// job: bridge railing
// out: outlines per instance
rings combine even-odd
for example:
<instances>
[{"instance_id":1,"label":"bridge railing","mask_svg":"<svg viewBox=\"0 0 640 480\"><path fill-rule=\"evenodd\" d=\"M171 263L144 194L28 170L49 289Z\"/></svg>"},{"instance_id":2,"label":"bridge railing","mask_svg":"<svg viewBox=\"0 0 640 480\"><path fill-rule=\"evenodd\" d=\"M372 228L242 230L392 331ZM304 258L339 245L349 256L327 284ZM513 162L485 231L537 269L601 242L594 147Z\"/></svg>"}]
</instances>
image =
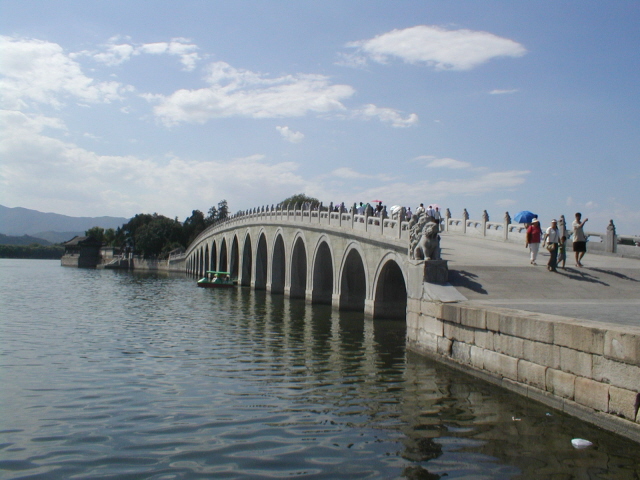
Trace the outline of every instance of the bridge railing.
<instances>
[{"instance_id":1,"label":"bridge railing","mask_svg":"<svg viewBox=\"0 0 640 480\"><path fill-rule=\"evenodd\" d=\"M358 214L356 204L349 209L341 205L337 210L331 203L327 208L321 204L313 206L297 206L283 208L279 206L264 206L236 213L223 220L219 221L208 227L193 241L192 246L197 244L216 230L229 228L248 223L259 221L267 223L273 223L286 222L304 224L317 224L380 236L391 239L409 241L409 222L399 216L389 219L385 212L379 216L368 214Z\"/></svg>"},{"instance_id":2,"label":"bridge railing","mask_svg":"<svg viewBox=\"0 0 640 480\"><path fill-rule=\"evenodd\" d=\"M237 213L208 227L193 241L194 245L217 229L232 227L236 225L261 221L267 223L286 222L306 224L317 224L399 240L409 241L410 233L410 223L404 218L404 210L389 217L385 209L379 216L367 211L363 214L359 213L356 204L348 208L342 204L334 206L331 202L327 207L321 203L315 205L263 206ZM488 212L484 210L480 219L471 219L465 208L460 218L453 218L447 207L441 226L441 231L516 243L524 243L526 236L526 225L519 223L513 223L509 213L505 212L502 221L490 221ZM615 226L611 220L605 232L585 232L592 244L591 250L640 257L640 248L632 243L640 244L640 237L630 236L616 236ZM563 214L559 219L558 227L568 238L571 237ZM620 245L621 241L629 245Z\"/></svg>"},{"instance_id":3,"label":"bridge railing","mask_svg":"<svg viewBox=\"0 0 640 480\"><path fill-rule=\"evenodd\" d=\"M463 210L461 218L452 218L450 210L446 209L445 217L443 221L443 228L445 232L482 237L489 239L505 241L516 243L524 243L526 239L526 225L519 223L512 223L509 213L505 212L502 222L493 222L489 220L489 216L485 209L479 220L470 219L467 210ZM605 232L585 231L590 246L589 250L594 253L609 253L632 257L640 257L640 236L617 235L614 224L611 219ZM568 229L564 215L560 215L558 222L558 227L562 235L566 235L569 244L573 241L570 237L572 232L571 225Z\"/></svg>"}]
</instances>

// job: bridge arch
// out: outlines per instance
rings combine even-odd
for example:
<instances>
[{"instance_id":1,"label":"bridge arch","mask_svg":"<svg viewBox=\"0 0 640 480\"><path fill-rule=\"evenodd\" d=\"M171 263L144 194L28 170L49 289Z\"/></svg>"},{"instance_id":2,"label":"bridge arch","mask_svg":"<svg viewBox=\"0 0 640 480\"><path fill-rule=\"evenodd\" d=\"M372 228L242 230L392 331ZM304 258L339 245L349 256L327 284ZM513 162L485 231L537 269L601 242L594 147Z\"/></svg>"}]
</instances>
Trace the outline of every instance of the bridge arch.
<instances>
[{"instance_id":1,"label":"bridge arch","mask_svg":"<svg viewBox=\"0 0 640 480\"><path fill-rule=\"evenodd\" d=\"M228 263L227 249L227 245L226 238L223 237L221 241L219 266L221 272L222 271L227 271Z\"/></svg>"},{"instance_id":2,"label":"bridge arch","mask_svg":"<svg viewBox=\"0 0 640 480\"><path fill-rule=\"evenodd\" d=\"M372 314L373 318L390 318L397 319L406 317L407 297L407 280L401 266L403 261L398 254L394 252L390 252L381 259L377 267L373 283L373 310Z\"/></svg>"},{"instance_id":3,"label":"bridge arch","mask_svg":"<svg viewBox=\"0 0 640 480\"><path fill-rule=\"evenodd\" d=\"M365 262L365 255L360 245L353 240L346 248L340 270L339 285L339 309L343 310L364 311L366 302L368 289L367 280L367 270Z\"/></svg>"},{"instance_id":4,"label":"bridge arch","mask_svg":"<svg viewBox=\"0 0 640 480\"><path fill-rule=\"evenodd\" d=\"M267 288L268 262L268 251L266 233L262 228L258 235L255 252L255 271L253 287L258 290L263 290Z\"/></svg>"},{"instance_id":5,"label":"bridge arch","mask_svg":"<svg viewBox=\"0 0 640 480\"><path fill-rule=\"evenodd\" d=\"M232 279L237 280L239 271L239 248L238 239L237 235L233 235L233 238L231 246L231 250L229 270Z\"/></svg>"},{"instance_id":6,"label":"bridge arch","mask_svg":"<svg viewBox=\"0 0 640 480\"><path fill-rule=\"evenodd\" d=\"M302 231L297 231L292 242L290 263L289 296L292 298L305 298L306 294L307 286L308 258L307 253L306 242Z\"/></svg>"},{"instance_id":7,"label":"bridge arch","mask_svg":"<svg viewBox=\"0 0 640 480\"><path fill-rule=\"evenodd\" d=\"M334 255L332 251L328 237L326 235L322 235L316 244L312 259L311 290L311 303L324 304L331 305L334 292Z\"/></svg>"},{"instance_id":8,"label":"bridge arch","mask_svg":"<svg viewBox=\"0 0 640 480\"><path fill-rule=\"evenodd\" d=\"M252 272L253 254L252 250L251 237L248 228L245 234L243 245L242 262L242 272L240 282L241 285L246 286L250 286L252 279Z\"/></svg>"},{"instance_id":9,"label":"bridge arch","mask_svg":"<svg viewBox=\"0 0 640 480\"><path fill-rule=\"evenodd\" d=\"M270 292L278 294L284 294L285 289L286 269L286 262L285 245L282 233L280 229L276 233L272 244L271 267L271 273Z\"/></svg>"}]
</instances>

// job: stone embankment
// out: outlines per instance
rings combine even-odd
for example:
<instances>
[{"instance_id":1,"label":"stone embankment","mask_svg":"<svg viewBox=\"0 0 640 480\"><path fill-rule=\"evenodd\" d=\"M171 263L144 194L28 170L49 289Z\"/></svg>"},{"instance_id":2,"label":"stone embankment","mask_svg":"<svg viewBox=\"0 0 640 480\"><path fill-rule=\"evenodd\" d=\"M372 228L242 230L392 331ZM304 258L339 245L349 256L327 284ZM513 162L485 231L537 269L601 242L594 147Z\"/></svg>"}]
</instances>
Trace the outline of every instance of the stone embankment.
<instances>
[{"instance_id":1,"label":"stone embankment","mask_svg":"<svg viewBox=\"0 0 640 480\"><path fill-rule=\"evenodd\" d=\"M584 268L575 267L568 251L567 268L555 273L546 270L548 254L542 252L537 260L538 266L530 265L528 251L520 244L493 242L458 234L442 233L443 258L448 259L450 285L444 286L425 284L422 293L412 292L407 305L407 347L488 381L640 442L640 260L586 253Z\"/></svg>"},{"instance_id":2,"label":"stone embankment","mask_svg":"<svg viewBox=\"0 0 640 480\"><path fill-rule=\"evenodd\" d=\"M520 394L640 442L640 417L638 410L640 395L640 329L633 331L628 327L531 312L459 303L439 303L428 300L409 299L407 317L408 349L434 357L448 364Z\"/></svg>"}]
</instances>

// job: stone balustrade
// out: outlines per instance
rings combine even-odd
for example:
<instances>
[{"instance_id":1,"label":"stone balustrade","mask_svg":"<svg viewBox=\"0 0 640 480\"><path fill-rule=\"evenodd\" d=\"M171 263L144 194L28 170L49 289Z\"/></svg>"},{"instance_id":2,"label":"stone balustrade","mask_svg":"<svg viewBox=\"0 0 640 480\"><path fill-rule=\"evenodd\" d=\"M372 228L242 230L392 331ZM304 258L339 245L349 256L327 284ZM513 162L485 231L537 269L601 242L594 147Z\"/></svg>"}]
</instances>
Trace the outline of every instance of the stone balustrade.
<instances>
[{"instance_id":1,"label":"stone balustrade","mask_svg":"<svg viewBox=\"0 0 640 480\"><path fill-rule=\"evenodd\" d=\"M284 208L278 205L264 206L239 212L211 226L200 235L206 235L210 229L218 228L223 224L233 225L258 220L268 221L314 223L356 230L380 235L384 237L409 240L409 223L404 216L404 210L395 218L389 218L385 211L382 217L368 214L361 215L352 213L358 211L355 204L348 209L340 205L337 213L332 202L328 206L320 205L295 205ZM513 223L510 214L506 211L501 221L490 221L489 215L485 209L480 219L471 219L468 211L464 209L460 218L454 218L448 208L444 212L441 229L445 232L481 237L490 240L524 243L526 236L525 224ZM615 226L612 219L604 232L586 231L590 243L589 250L593 253L605 253L636 257L640 257L640 247L619 244L623 239L628 243L640 244L640 237L616 234ZM561 231L571 231L570 225L561 214L558 226Z\"/></svg>"},{"instance_id":2,"label":"stone balustrade","mask_svg":"<svg viewBox=\"0 0 640 480\"><path fill-rule=\"evenodd\" d=\"M381 216L372 215L365 213L364 215L356 214L357 208L355 204L348 210L343 206L339 212L334 211L334 205L330 203L328 207L320 205L303 207L298 205L286 208L278 206L264 206L236 213L223 220L217 222L210 226L195 239L192 245L198 244L201 239L210 235L211 230L232 227L245 223L253 223L257 221L266 223L283 222L314 224L322 225L361 232L365 232L369 235L377 235L390 239L399 239L409 241L409 223L401 213L397 218L389 218L386 213Z\"/></svg>"}]
</instances>

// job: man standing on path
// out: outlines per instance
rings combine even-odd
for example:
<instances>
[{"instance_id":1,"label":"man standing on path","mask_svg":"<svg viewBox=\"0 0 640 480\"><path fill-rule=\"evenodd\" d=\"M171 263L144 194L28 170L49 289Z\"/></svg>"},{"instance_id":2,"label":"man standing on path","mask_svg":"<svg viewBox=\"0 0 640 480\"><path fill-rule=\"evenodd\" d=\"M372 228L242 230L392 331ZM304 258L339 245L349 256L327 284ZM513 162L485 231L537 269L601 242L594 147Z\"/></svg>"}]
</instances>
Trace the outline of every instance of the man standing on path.
<instances>
[{"instance_id":1,"label":"man standing on path","mask_svg":"<svg viewBox=\"0 0 640 480\"><path fill-rule=\"evenodd\" d=\"M560 240L559 233L557 226L557 220L553 219L551 225L546 231L544 238L543 245L549 245L548 249L550 254L550 258L548 264L548 270L553 272L557 272L557 263L558 245Z\"/></svg>"},{"instance_id":2,"label":"man standing on path","mask_svg":"<svg viewBox=\"0 0 640 480\"><path fill-rule=\"evenodd\" d=\"M583 226L588 220L588 218L581 222L581 213L575 213L575 219L572 224L573 230L573 250L575 254L576 267L583 267L581 260L586 252L586 236L583 230Z\"/></svg>"}]
</instances>

